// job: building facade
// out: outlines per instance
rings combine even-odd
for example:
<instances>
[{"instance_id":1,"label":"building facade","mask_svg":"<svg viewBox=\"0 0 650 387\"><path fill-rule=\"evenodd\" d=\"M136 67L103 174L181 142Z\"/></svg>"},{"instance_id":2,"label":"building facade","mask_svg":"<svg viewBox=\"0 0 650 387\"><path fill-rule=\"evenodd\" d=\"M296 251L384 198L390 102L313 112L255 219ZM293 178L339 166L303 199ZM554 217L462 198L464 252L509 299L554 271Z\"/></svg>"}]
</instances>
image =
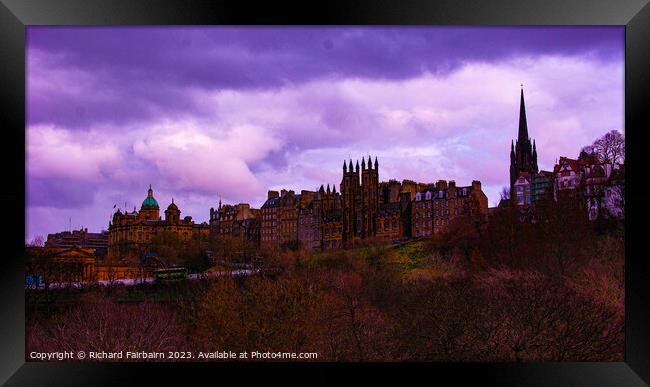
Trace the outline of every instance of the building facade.
<instances>
[{"instance_id":1,"label":"building facade","mask_svg":"<svg viewBox=\"0 0 650 387\"><path fill-rule=\"evenodd\" d=\"M607 161L600 161L594 153L590 154L582 151L577 160L562 156L554 168L554 199L559 200L573 200L585 209L589 220L595 220L603 217L617 219L624 219L624 196L625 180L624 165Z\"/></svg>"},{"instance_id":2,"label":"building facade","mask_svg":"<svg viewBox=\"0 0 650 387\"><path fill-rule=\"evenodd\" d=\"M90 233L87 228L78 230L66 231L52 234L48 234L47 239L44 244L45 247L52 247L69 248L78 247L83 249L87 248L93 250L96 256L101 258L107 254L108 246L108 231L104 230L99 233Z\"/></svg>"},{"instance_id":3,"label":"building facade","mask_svg":"<svg viewBox=\"0 0 650 387\"><path fill-rule=\"evenodd\" d=\"M115 212L109 225L108 236L108 256L112 258L130 254L139 254L148 250L155 237L164 233L175 235L180 241L201 240L207 241L209 236L209 227L208 223L195 224L190 215L181 219L181 212L177 205L172 201L165 211L165 219L161 218L159 214L159 205L153 195L153 191L150 185L146 198L143 202L139 212L134 208L133 212L122 212L120 208Z\"/></svg>"},{"instance_id":4,"label":"building facade","mask_svg":"<svg viewBox=\"0 0 650 387\"><path fill-rule=\"evenodd\" d=\"M209 221L210 231L210 241L215 242L222 238L233 238L250 243L257 247L260 241L260 223L261 211L250 207L249 203L241 203L234 205L225 204L223 206L220 200L217 209L211 208Z\"/></svg>"},{"instance_id":5,"label":"building facade","mask_svg":"<svg viewBox=\"0 0 650 387\"><path fill-rule=\"evenodd\" d=\"M412 204L412 232L414 238L430 237L444 230L455 219L461 216L466 216L477 221L486 221L488 214L488 198L482 190L480 181L473 181L470 186L457 187L454 181L439 180L435 185L429 185L416 194L415 200Z\"/></svg>"}]
</instances>

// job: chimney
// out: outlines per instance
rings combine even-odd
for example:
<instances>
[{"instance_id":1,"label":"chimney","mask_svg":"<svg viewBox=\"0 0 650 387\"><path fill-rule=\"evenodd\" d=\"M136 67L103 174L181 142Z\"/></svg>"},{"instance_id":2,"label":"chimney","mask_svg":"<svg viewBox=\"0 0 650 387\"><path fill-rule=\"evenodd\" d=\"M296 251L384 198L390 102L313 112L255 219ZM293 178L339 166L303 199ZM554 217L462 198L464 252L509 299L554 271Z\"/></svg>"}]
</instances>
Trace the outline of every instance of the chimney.
<instances>
[{"instance_id":1,"label":"chimney","mask_svg":"<svg viewBox=\"0 0 650 387\"><path fill-rule=\"evenodd\" d=\"M454 180L450 180L448 183L448 197L456 197L456 185Z\"/></svg>"},{"instance_id":2,"label":"chimney","mask_svg":"<svg viewBox=\"0 0 650 387\"><path fill-rule=\"evenodd\" d=\"M280 196L279 195L278 191L269 190L268 193L268 199L276 198Z\"/></svg>"},{"instance_id":3,"label":"chimney","mask_svg":"<svg viewBox=\"0 0 650 387\"><path fill-rule=\"evenodd\" d=\"M477 180L473 180L472 183L472 190L475 191L481 191L481 182Z\"/></svg>"},{"instance_id":4,"label":"chimney","mask_svg":"<svg viewBox=\"0 0 650 387\"><path fill-rule=\"evenodd\" d=\"M444 180L438 180L436 184L436 188L440 190L443 190L447 188L447 182Z\"/></svg>"}]
</instances>

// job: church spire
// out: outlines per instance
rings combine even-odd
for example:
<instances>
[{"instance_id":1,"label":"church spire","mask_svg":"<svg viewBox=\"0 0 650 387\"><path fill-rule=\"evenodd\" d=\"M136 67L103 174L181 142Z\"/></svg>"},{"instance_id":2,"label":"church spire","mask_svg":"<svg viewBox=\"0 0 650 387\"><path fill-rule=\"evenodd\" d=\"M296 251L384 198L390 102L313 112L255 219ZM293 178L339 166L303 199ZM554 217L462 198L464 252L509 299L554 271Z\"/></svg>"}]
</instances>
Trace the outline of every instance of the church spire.
<instances>
[{"instance_id":1,"label":"church spire","mask_svg":"<svg viewBox=\"0 0 650 387\"><path fill-rule=\"evenodd\" d=\"M518 135L518 141L522 142L528 140L528 136L527 121L526 117L524 97L523 90L523 84L521 89L520 106L519 124Z\"/></svg>"}]
</instances>

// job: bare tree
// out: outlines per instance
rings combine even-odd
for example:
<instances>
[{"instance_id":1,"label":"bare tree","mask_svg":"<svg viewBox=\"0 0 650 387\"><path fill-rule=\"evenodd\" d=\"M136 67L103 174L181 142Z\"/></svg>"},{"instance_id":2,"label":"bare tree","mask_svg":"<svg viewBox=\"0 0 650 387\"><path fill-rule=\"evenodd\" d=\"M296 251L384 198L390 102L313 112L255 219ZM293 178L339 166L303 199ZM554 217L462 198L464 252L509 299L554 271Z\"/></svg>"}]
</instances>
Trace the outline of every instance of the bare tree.
<instances>
[{"instance_id":1,"label":"bare tree","mask_svg":"<svg viewBox=\"0 0 650 387\"><path fill-rule=\"evenodd\" d=\"M36 247L40 247L44 246L45 239L44 238L42 235L36 235L27 245L27 246Z\"/></svg>"},{"instance_id":2,"label":"bare tree","mask_svg":"<svg viewBox=\"0 0 650 387\"><path fill-rule=\"evenodd\" d=\"M624 163L625 157L625 139L623 135L616 130L612 130L599 138L590 146L597 155L601 161L608 160L613 163Z\"/></svg>"},{"instance_id":3,"label":"bare tree","mask_svg":"<svg viewBox=\"0 0 650 387\"><path fill-rule=\"evenodd\" d=\"M503 186L501 191L500 192L500 199L503 200L509 200L510 198L510 188L506 186Z\"/></svg>"},{"instance_id":4,"label":"bare tree","mask_svg":"<svg viewBox=\"0 0 650 387\"><path fill-rule=\"evenodd\" d=\"M56 351L69 350L104 351L108 352L127 351L164 352L177 350L185 345L179 318L172 309L151 301L147 301L133 304L114 302L100 295L87 294L78 306L27 328L27 347L34 351Z\"/></svg>"}]
</instances>

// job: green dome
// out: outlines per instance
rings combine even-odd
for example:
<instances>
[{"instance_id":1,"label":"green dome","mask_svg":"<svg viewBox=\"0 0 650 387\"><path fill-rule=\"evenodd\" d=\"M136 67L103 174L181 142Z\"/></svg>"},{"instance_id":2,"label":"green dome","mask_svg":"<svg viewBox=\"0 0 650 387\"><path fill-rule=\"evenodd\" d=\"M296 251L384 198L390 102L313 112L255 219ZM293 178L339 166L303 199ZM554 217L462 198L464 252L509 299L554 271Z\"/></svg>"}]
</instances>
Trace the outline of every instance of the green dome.
<instances>
[{"instance_id":1,"label":"green dome","mask_svg":"<svg viewBox=\"0 0 650 387\"><path fill-rule=\"evenodd\" d=\"M148 207L146 206L153 207L159 207L159 206L156 200L152 197L148 197L143 201L142 206L143 207Z\"/></svg>"},{"instance_id":2,"label":"green dome","mask_svg":"<svg viewBox=\"0 0 650 387\"><path fill-rule=\"evenodd\" d=\"M148 191L147 199L146 197L144 201L143 200L142 207L150 207L159 208L159 206L157 202L153 196L153 192L151 186L151 184Z\"/></svg>"}]
</instances>

